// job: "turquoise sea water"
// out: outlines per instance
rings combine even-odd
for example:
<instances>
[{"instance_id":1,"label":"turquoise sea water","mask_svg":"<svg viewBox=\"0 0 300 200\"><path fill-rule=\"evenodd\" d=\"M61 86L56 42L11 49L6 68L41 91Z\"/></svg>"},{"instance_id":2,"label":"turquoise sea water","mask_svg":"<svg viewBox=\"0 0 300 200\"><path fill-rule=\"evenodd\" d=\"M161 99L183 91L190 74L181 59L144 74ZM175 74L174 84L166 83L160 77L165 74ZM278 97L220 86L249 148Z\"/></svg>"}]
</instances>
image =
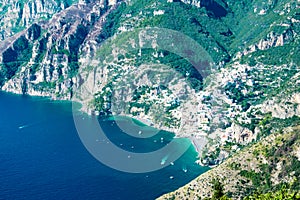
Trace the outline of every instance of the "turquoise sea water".
<instances>
[{"instance_id":1,"label":"turquoise sea water","mask_svg":"<svg viewBox=\"0 0 300 200\"><path fill-rule=\"evenodd\" d=\"M166 168L152 172L140 174L125 173L110 168L98 161L88 152L80 140L75 127L72 114L72 104L68 102L53 101L43 98L21 96L4 93L0 93L0 199L153 199L184 185L208 169L195 164L197 154L192 146L188 150L182 157ZM110 141L116 144L122 144L122 148L137 152L148 152L161 148L173 139L173 133L162 132L154 137L146 139L135 138L123 133L116 124L120 123L127 124L130 128L132 121L121 117L116 123L111 119L99 119L99 122L105 131ZM94 119L78 112L77 116L81 115L88 122ZM176 139L177 143L189 141L183 139ZM160 141L160 137L164 137L164 142ZM175 179L170 179L171 175Z\"/></svg>"}]
</instances>

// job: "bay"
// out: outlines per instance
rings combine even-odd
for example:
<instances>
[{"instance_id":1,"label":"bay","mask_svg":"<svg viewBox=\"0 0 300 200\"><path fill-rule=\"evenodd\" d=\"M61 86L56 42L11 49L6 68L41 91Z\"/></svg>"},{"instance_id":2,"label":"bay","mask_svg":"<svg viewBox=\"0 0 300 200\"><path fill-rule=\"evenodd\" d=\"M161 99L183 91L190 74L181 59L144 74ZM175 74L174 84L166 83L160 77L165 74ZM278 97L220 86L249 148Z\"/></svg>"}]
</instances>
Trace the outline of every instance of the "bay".
<instances>
[{"instance_id":1,"label":"bay","mask_svg":"<svg viewBox=\"0 0 300 200\"><path fill-rule=\"evenodd\" d=\"M32 97L11 94L0 92L0 199L154 199L165 193L172 191L186 184L209 169L195 164L197 154L192 146L174 164L154 172L133 174L118 171L107 166L98 161L86 150L79 137L74 124L72 109L72 103L63 101L53 101L46 98ZM100 118L99 122L106 131L110 140L117 145L123 144L123 148L129 150L133 147L135 152L146 152L158 149L173 139L174 135L167 132L162 132L153 138L142 140L124 134L116 124L127 123L130 127L132 122L126 118L108 119ZM77 115L81 115L86 121L95 120L78 111ZM190 142L185 139L175 139L177 143L184 142ZM164 141L159 141L162 136Z\"/></svg>"}]
</instances>

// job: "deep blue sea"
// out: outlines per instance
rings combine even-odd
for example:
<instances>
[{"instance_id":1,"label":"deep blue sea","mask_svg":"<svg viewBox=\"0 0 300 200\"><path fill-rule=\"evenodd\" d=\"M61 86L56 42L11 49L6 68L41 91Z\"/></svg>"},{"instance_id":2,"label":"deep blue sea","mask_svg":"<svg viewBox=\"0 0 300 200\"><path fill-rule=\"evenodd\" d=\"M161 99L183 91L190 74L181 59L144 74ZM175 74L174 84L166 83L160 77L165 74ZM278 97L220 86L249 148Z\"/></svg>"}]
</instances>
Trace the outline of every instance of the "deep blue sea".
<instances>
[{"instance_id":1,"label":"deep blue sea","mask_svg":"<svg viewBox=\"0 0 300 200\"><path fill-rule=\"evenodd\" d=\"M74 124L72 112L72 106L71 102L54 101L44 98L22 96L4 93L0 92L0 199L10 200L27 199L57 199L61 200L88 199L154 199L165 193L172 191L184 185L208 169L195 164L197 154L192 145L185 154L172 165L160 170L148 173L136 174L121 172L110 168L95 159L86 149L80 140ZM159 148L173 139L173 134L165 132L159 133L157 140L153 138L143 140L124 135L113 120L103 119L98 119L112 143L124 144L124 149L134 147L138 151L148 151ZM82 116L87 122L94 119L83 114ZM188 141L185 139L175 139L179 143ZM122 120L130 126L131 121ZM159 141L160 137L164 137L164 142ZM78 111L77 115L82 115Z\"/></svg>"}]
</instances>

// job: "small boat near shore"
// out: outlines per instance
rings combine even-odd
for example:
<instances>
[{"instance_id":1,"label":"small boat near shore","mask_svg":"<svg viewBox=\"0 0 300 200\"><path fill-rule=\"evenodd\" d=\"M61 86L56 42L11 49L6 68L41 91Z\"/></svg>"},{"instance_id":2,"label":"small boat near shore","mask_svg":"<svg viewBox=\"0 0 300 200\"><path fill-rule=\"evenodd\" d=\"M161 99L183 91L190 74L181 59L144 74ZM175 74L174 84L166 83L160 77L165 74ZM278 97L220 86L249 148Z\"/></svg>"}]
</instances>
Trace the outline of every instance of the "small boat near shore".
<instances>
[{"instance_id":1,"label":"small boat near shore","mask_svg":"<svg viewBox=\"0 0 300 200\"><path fill-rule=\"evenodd\" d=\"M168 156L165 156L161 161L161 165L164 165L166 162L168 158Z\"/></svg>"}]
</instances>

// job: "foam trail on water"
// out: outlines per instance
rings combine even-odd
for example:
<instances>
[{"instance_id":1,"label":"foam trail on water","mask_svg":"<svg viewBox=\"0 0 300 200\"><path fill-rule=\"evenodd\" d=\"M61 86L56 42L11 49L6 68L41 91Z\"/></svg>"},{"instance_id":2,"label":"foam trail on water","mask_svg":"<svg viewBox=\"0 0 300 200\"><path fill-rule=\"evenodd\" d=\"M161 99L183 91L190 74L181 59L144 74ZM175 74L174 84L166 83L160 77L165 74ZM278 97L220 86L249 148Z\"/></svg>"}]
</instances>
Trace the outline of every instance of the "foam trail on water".
<instances>
[{"instance_id":1,"label":"foam trail on water","mask_svg":"<svg viewBox=\"0 0 300 200\"><path fill-rule=\"evenodd\" d=\"M161 165L164 165L166 162L169 156L167 154L161 161Z\"/></svg>"},{"instance_id":2,"label":"foam trail on water","mask_svg":"<svg viewBox=\"0 0 300 200\"><path fill-rule=\"evenodd\" d=\"M29 125L22 125L24 126L20 126L17 128L22 129L29 127Z\"/></svg>"},{"instance_id":3,"label":"foam trail on water","mask_svg":"<svg viewBox=\"0 0 300 200\"><path fill-rule=\"evenodd\" d=\"M18 127L18 129L23 129L28 128L41 123L42 122L36 122L38 123L34 123L23 125Z\"/></svg>"}]
</instances>

